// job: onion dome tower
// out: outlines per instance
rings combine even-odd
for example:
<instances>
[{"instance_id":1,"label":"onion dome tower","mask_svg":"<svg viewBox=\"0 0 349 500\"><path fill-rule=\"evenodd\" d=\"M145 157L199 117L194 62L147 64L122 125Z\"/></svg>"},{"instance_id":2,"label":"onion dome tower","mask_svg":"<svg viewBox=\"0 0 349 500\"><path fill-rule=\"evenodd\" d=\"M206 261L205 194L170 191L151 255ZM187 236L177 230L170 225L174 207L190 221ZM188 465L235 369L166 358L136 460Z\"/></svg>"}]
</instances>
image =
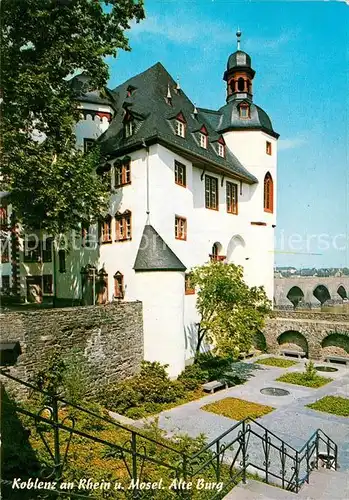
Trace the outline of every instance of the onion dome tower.
<instances>
[{"instance_id":1,"label":"onion dome tower","mask_svg":"<svg viewBox=\"0 0 349 500\"><path fill-rule=\"evenodd\" d=\"M223 78L227 83L227 102L234 99L243 99L252 101L252 81L255 75L255 71L252 69L251 62L251 57L245 52L240 49L240 41L242 33L239 29L236 33L237 39L237 51L230 55L227 64L227 69L224 74Z\"/></svg>"}]
</instances>

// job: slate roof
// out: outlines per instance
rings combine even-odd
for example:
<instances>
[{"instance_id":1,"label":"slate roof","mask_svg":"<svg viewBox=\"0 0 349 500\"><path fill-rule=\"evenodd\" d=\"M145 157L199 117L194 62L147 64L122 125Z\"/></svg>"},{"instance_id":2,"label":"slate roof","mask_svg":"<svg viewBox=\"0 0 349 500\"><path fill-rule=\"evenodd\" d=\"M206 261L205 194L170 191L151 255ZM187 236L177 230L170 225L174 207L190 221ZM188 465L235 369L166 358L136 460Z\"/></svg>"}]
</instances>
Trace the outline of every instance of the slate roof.
<instances>
[{"instance_id":1,"label":"slate roof","mask_svg":"<svg viewBox=\"0 0 349 500\"><path fill-rule=\"evenodd\" d=\"M169 149L191 160L193 164L204 168L206 167L240 179L250 184L257 183L256 179L227 148L225 158L218 156L216 148L220 134L215 128L215 121L207 119L207 115L199 110L197 116L194 115L194 105L182 90L176 92L176 83L160 62L145 71L133 77L114 89L111 94L117 110L109 127L99 139L102 153L110 157L119 156L144 146L144 140L147 145L154 143L163 144ZM128 138L124 138L124 118L126 109L134 117L136 125L133 135ZM174 126L175 118L181 112L186 120L186 137L182 138L175 134ZM207 129L209 142L207 149L200 147L198 131L204 124ZM169 87L172 97L172 105L169 105L166 99ZM128 89L133 89L128 97Z\"/></svg>"},{"instance_id":2,"label":"slate roof","mask_svg":"<svg viewBox=\"0 0 349 500\"><path fill-rule=\"evenodd\" d=\"M239 50L230 55L230 56L227 63L227 70L233 69L234 68L240 68L247 67L251 68L251 58L246 52Z\"/></svg>"},{"instance_id":3,"label":"slate roof","mask_svg":"<svg viewBox=\"0 0 349 500\"><path fill-rule=\"evenodd\" d=\"M239 105L244 99L233 99L220 109L219 112L220 119L217 128L220 133L230 130L259 129L277 138L280 136L273 129L270 118L264 110L255 104L248 101L250 108L250 119L240 119Z\"/></svg>"},{"instance_id":4,"label":"slate roof","mask_svg":"<svg viewBox=\"0 0 349 500\"><path fill-rule=\"evenodd\" d=\"M157 232L151 225L147 224L144 229L134 266L134 271L181 271L183 272L187 269L175 254L168 246Z\"/></svg>"},{"instance_id":5,"label":"slate roof","mask_svg":"<svg viewBox=\"0 0 349 500\"><path fill-rule=\"evenodd\" d=\"M114 107L113 99L110 90L106 88L101 91L97 90L87 91L89 80L89 76L84 72L70 79L69 83L79 101L97 104L106 105Z\"/></svg>"}]
</instances>

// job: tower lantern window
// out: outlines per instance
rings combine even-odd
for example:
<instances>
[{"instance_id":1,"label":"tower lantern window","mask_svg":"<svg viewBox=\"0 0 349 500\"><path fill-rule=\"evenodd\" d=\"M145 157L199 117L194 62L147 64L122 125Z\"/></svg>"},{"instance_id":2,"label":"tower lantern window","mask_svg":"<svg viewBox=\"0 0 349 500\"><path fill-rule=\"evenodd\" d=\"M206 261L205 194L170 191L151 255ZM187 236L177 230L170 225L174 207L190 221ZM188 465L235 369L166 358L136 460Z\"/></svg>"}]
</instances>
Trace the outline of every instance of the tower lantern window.
<instances>
[{"instance_id":1,"label":"tower lantern window","mask_svg":"<svg viewBox=\"0 0 349 500\"><path fill-rule=\"evenodd\" d=\"M245 81L241 76L238 80L238 91L240 92L244 92L245 90Z\"/></svg>"}]
</instances>

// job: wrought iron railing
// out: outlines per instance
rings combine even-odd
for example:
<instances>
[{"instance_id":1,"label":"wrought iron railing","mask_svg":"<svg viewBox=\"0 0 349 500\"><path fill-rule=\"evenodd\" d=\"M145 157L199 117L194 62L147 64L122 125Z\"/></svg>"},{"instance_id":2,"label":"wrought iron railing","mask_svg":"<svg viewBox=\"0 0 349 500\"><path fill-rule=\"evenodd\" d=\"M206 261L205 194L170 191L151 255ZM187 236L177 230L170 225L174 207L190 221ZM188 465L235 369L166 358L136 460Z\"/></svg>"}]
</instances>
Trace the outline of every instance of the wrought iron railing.
<instances>
[{"instance_id":1,"label":"wrought iron railing","mask_svg":"<svg viewBox=\"0 0 349 500\"><path fill-rule=\"evenodd\" d=\"M39 477L47 481L53 479L59 484L63 479L69 457L70 444L73 438L82 438L104 445L108 451L106 456L119 460L133 485L152 480L145 468L150 464L162 471L166 470L168 476L185 485L191 482L193 489L179 488L171 490L168 496L143 496L144 492L137 486L126 492L119 491L113 496L106 496L106 498L146 498L192 498L192 489L203 490L200 498L215 500L223 498L226 493L241 481L245 483L251 474L268 484L274 484L283 489L298 493L302 485L309 480L310 472L320 466L333 469L338 467L337 459L338 453L337 445L319 428L300 449L294 448L255 420L248 418L237 423L194 454L179 450L171 441L157 440L144 433L123 425L55 395L42 390L11 375L6 371L0 370L0 374L17 384L39 393L49 399L50 403L45 405L36 413L19 404L15 403L15 411L31 419L43 443L51 463L45 463ZM126 433L128 437L124 444L115 443L77 428L76 420L83 415L88 415ZM95 498L80 491L71 491L66 494L72 498ZM44 424L53 430L53 439L49 442L42 428ZM49 494L64 495L64 492L56 489ZM75 416L69 415L68 408L75 410ZM171 460L158 457L171 456ZM66 433L63 441L61 433ZM154 450L162 452L156 454Z\"/></svg>"}]
</instances>

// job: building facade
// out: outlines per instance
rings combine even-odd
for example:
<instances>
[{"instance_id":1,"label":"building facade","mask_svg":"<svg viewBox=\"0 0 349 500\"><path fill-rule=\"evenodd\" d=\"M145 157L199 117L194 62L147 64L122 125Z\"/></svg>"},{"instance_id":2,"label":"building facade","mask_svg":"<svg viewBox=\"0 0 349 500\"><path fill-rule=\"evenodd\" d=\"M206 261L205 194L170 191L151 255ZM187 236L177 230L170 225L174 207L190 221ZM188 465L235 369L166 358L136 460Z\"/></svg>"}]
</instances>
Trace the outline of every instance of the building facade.
<instances>
[{"instance_id":1,"label":"building facade","mask_svg":"<svg viewBox=\"0 0 349 500\"><path fill-rule=\"evenodd\" d=\"M100 224L81 229L82 233L69 239L67 249L56 252L41 250L39 262L25 263L20 251L17 271L19 292L28 298L31 280L41 286L41 294L49 292L57 298L88 303L121 300L143 302L145 359L169 364L170 376L176 376L184 367L185 361L193 356L196 342L197 315L195 290L190 285L190 270L213 259L243 265L246 283L251 286L264 286L269 298L273 300L274 230L276 222L277 142L278 137L267 114L253 102L252 88L254 75L249 55L239 49L229 57L223 77L226 84L226 103L218 110L197 108L160 63L123 83L104 97L98 92L83 93L78 97L83 116L76 126L77 147L87 149L97 140L107 161L103 169L111 192L109 212ZM8 274L11 287L11 271L4 264L3 275ZM83 83L84 75L73 82L78 87Z\"/></svg>"}]
</instances>

